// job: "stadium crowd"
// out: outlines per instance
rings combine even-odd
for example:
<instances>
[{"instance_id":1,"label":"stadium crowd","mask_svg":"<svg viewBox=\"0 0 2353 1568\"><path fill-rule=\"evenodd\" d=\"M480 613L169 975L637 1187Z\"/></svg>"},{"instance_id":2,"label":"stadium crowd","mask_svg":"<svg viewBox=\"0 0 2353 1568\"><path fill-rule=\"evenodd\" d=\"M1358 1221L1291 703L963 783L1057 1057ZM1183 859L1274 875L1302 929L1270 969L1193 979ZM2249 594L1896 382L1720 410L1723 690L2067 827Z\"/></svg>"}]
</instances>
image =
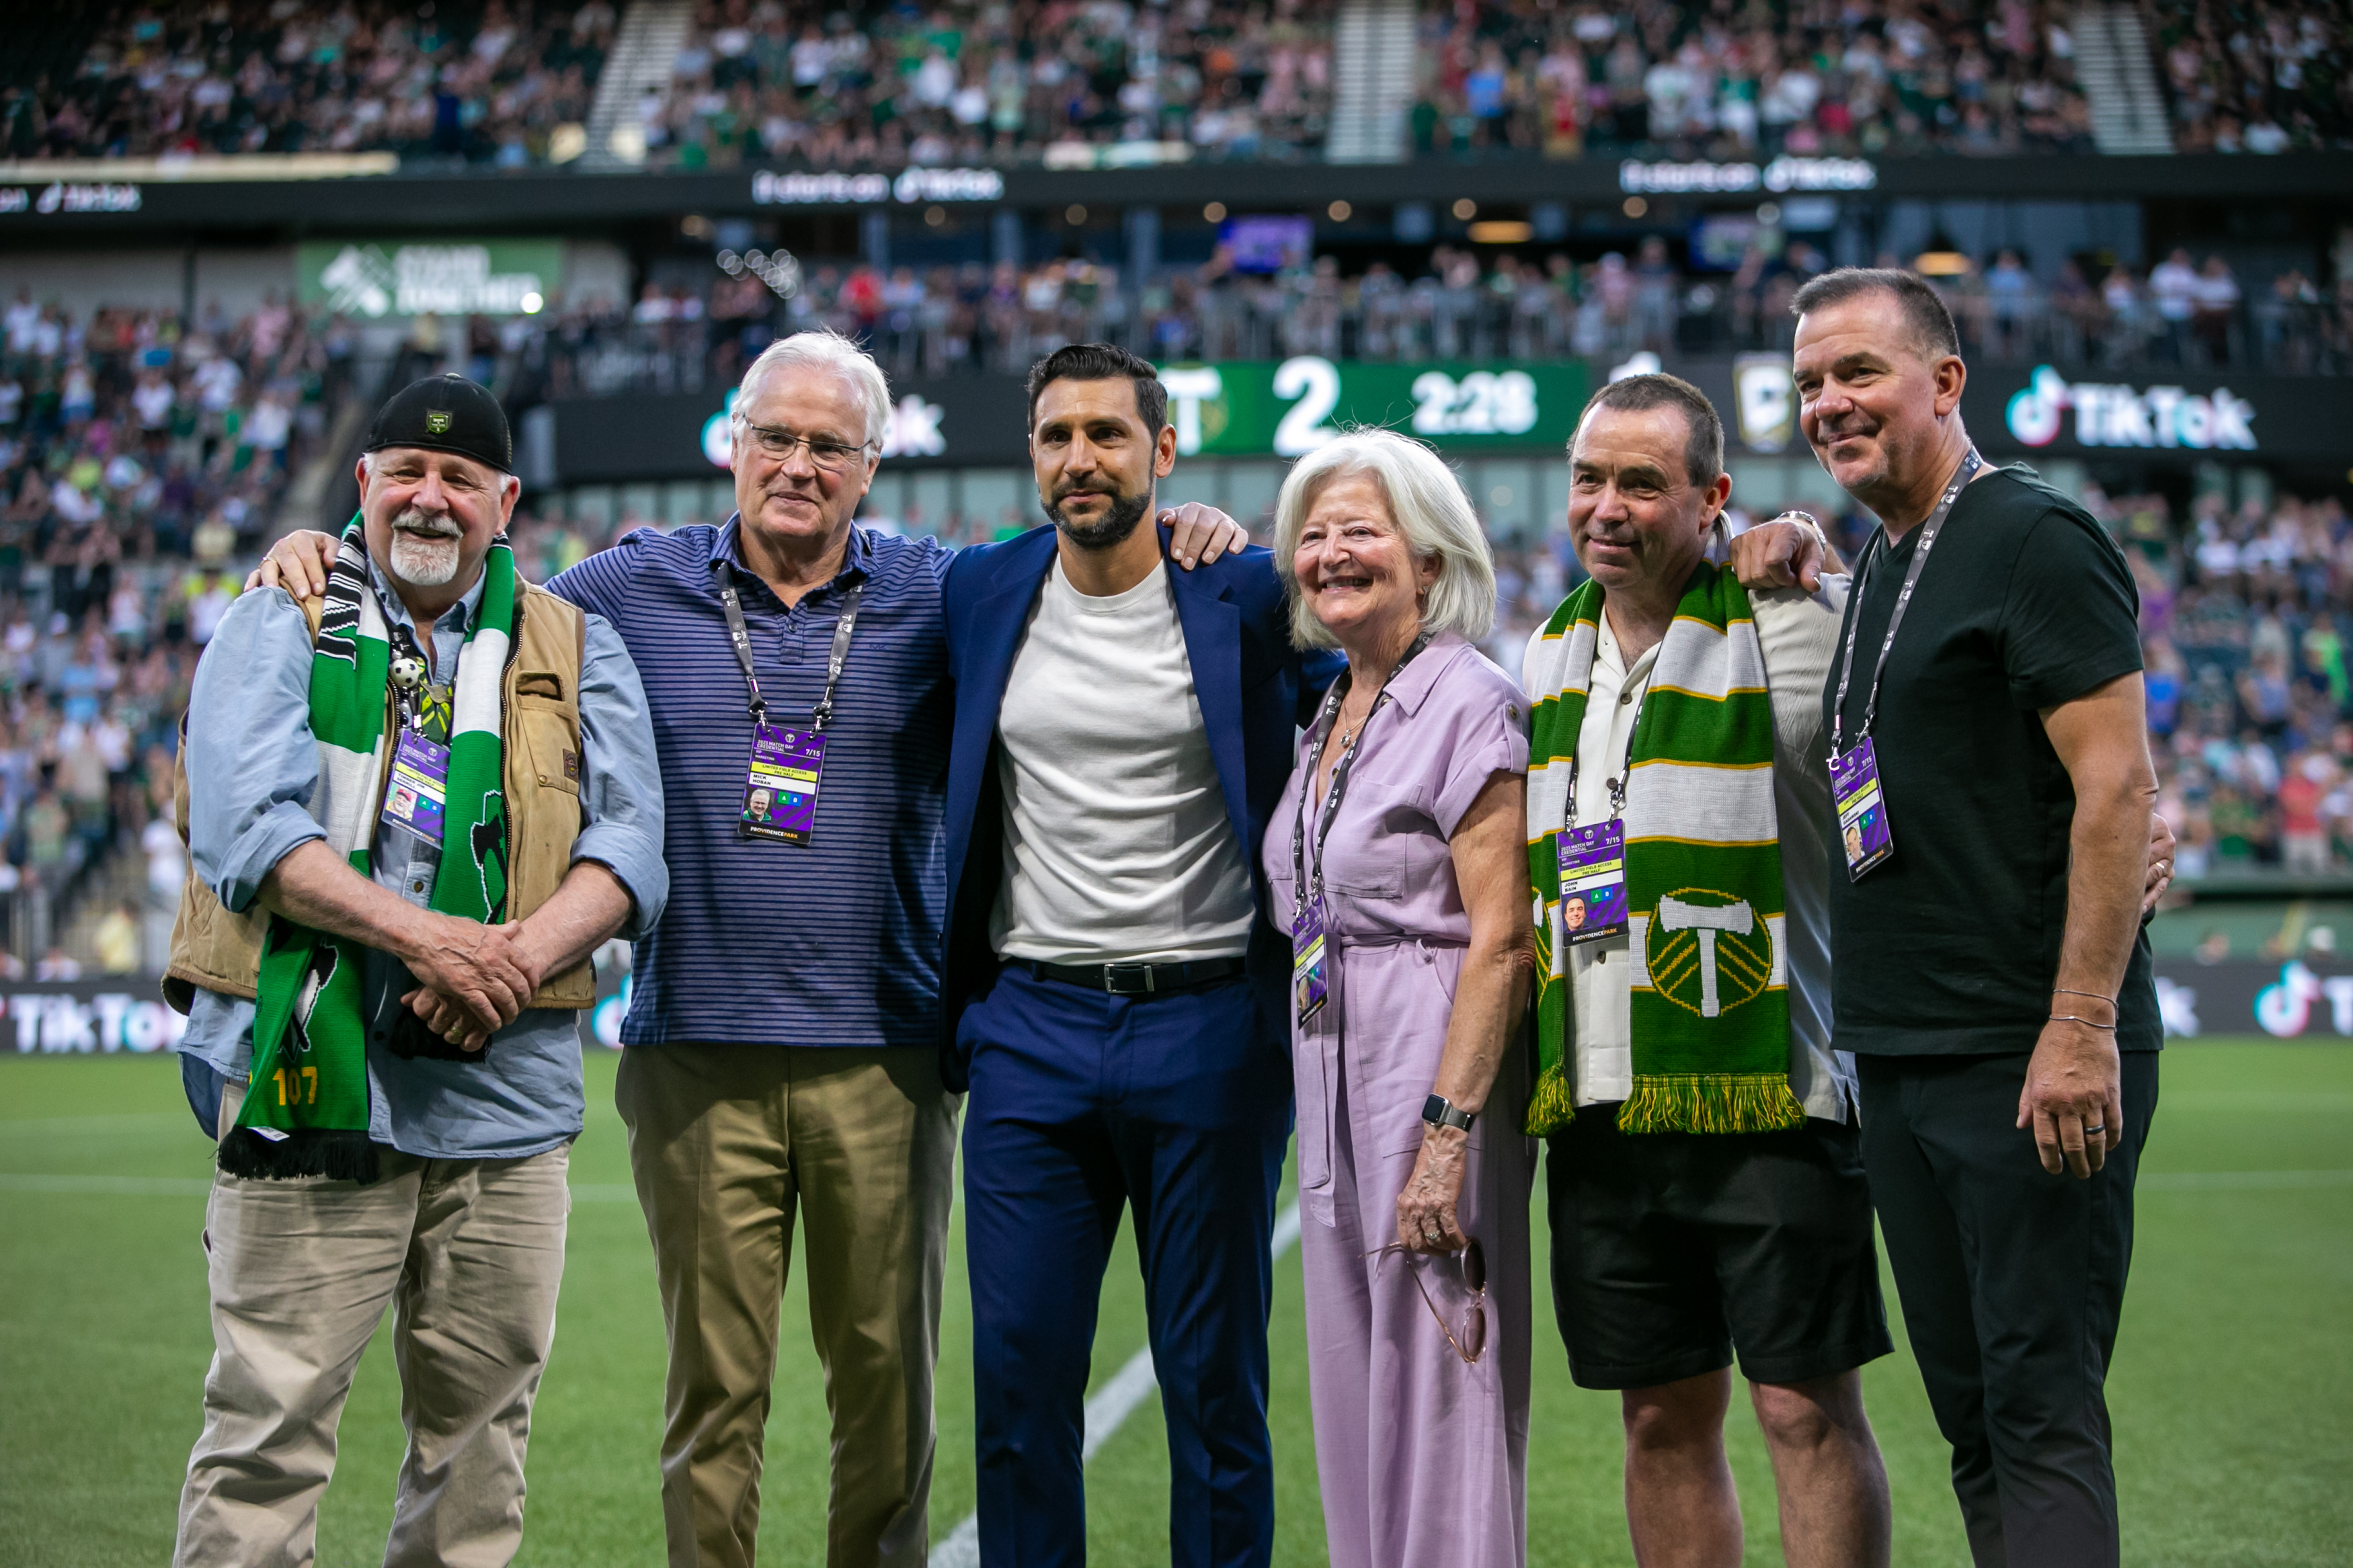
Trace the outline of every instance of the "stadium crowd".
<instances>
[{"instance_id":1,"label":"stadium crowd","mask_svg":"<svg viewBox=\"0 0 2353 1568\"><path fill-rule=\"evenodd\" d=\"M2170 94L2178 151L2266 153L2353 145L2353 20L2343 6L2315 0L2303 4L2224 4L2215 0L2159 0L2155 44L2161 53L2162 77Z\"/></svg>"},{"instance_id":2,"label":"stadium crowd","mask_svg":"<svg viewBox=\"0 0 2353 1568\"><path fill-rule=\"evenodd\" d=\"M1017 161L1073 144L1180 142L1202 157L1296 159L1320 153L1332 105L1331 0L1276 0L1271 6L1207 0L1132 7L1116 0L1022 0L1011 5L850 8L788 7L773 0L704 0L667 93L650 93L639 109L650 161L691 167L753 161L787 162L822 168Z\"/></svg>"},{"instance_id":3,"label":"stadium crowd","mask_svg":"<svg viewBox=\"0 0 2353 1568\"><path fill-rule=\"evenodd\" d=\"M66 977L65 916L79 894L136 899L138 879L111 877L110 849L146 850L165 910L177 894L179 845L170 829L172 745L195 658L236 594L244 569L295 474L315 451L352 380L353 334L341 321L313 321L275 297L237 321L211 307L189 321L168 310L100 309L80 317L20 290L0 313L0 857L10 928L0 971ZM103 967L131 969L142 961L140 918L116 900L92 938Z\"/></svg>"},{"instance_id":4,"label":"stadium crowd","mask_svg":"<svg viewBox=\"0 0 2353 1568\"><path fill-rule=\"evenodd\" d=\"M1108 340L1159 361L1277 358L1301 353L1377 361L1588 358L1787 348L1789 298L1828 263L1809 240L1759 228L1729 271L1692 270L1656 237L1588 260L1440 244L1410 273L1377 259L1352 276L1329 254L1280 274L1242 274L1223 251L1200 268L1172 268L1138 288L1115 266L1072 257L1027 268L810 261L790 297L781 298L750 271L702 284L650 282L627 312L569 312L522 330L555 396L727 385L776 334L822 324L866 342L897 378L1017 373L1060 342ZM2027 363L2044 359L2115 367L2226 365L2304 373L2353 370L2353 280L2325 291L2299 269L2242 282L2222 258L2177 250L2146 271L2120 263L2100 269L2065 259L2047 284L2007 248L1933 279L1955 313L1971 358Z\"/></svg>"},{"instance_id":5,"label":"stadium crowd","mask_svg":"<svg viewBox=\"0 0 2353 1568\"><path fill-rule=\"evenodd\" d=\"M1555 157L1651 149L1719 158L1912 155L1938 152L1984 155L2092 152L2089 107L2075 77L2066 7L2052 0L2004 0L1994 5L1922 0L1680 5L1652 0L1612 11L1598 5L1544 7L1491 0L1487 4L1426 5L1420 21L1420 95L1412 110L1412 142L1426 155L1504 149Z\"/></svg>"},{"instance_id":6,"label":"stadium crowd","mask_svg":"<svg viewBox=\"0 0 2353 1568\"><path fill-rule=\"evenodd\" d=\"M2353 685L2348 685L2347 637L2353 634L2353 525L2338 500L2251 499L2235 509L2211 494L2200 499L2178 530L2159 496L2100 500L2098 509L2131 552L2141 587L2151 731L2164 791L2160 805L2181 842L2179 868L2185 878L2273 866L2306 876L2330 873L2353 861Z\"/></svg>"},{"instance_id":7,"label":"stadium crowd","mask_svg":"<svg viewBox=\"0 0 2353 1568\"><path fill-rule=\"evenodd\" d=\"M0 145L11 158L164 157L211 154L393 151L406 160L454 161L512 167L562 159L561 127L579 132L617 24L609 0L588 0L574 11L494 0L482 8L404 5L384 0L343 0L332 6L269 0L222 0L202 7L137 5L103 26L70 75L0 100Z\"/></svg>"},{"instance_id":8,"label":"stadium crowd","mask_svg":"<svg viewBox=\"0 0 2353 1568\"><path fill-rule=\"evenodd\" d=\"M690 168L763 162L823 169L1094 158L1304 160L1321 156L1335 101L1334 0L1170 0L1139 6L1117 0L823 7L773 0L702 0L670 79L634 106L650 165ZM1516 0L1432 0L1419 12L1409 142L1419 156L1854 156L2092 152L2067 6L2055 0L1643 1L1628 8ZM0 98L0 148L17 158L389 150L408 160L526 167L576 157L619 10L608 0L562 8L519 0L418 11L380 1L228 0L199 10L138 5L104 23L79 62ZM2223 6L2211 0L2163 0L2155 38L2183 151L2271 151L2343 144L2353 133L2348 19L2328 5Z\"/></svg>"}]
</instances>

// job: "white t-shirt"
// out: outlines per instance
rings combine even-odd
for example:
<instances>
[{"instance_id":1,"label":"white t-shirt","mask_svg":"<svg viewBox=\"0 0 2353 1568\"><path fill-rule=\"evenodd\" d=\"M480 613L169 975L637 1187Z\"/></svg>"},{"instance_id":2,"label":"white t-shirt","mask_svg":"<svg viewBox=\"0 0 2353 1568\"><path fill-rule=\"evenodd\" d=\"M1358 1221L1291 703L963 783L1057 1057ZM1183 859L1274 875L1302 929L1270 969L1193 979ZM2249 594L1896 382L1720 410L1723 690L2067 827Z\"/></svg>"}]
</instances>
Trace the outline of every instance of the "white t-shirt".
<instances>
[{"instance_id":1,"label":"white t-shirt","mask_svg":"<svg viewBox=\"0 0 2353 1568\"><path fill-rule=\"evenodd\" d=\"M1851 1120L1854 1099L1852 1058L1832 1050L1827 909L1829 848L1824 835L1831 802L1822 722L1822 691L1839 635L1850 580L1826 575L1817 595L1790 590L1751 594L1751 603L1776 715L1775 785L1787 922L1791 1089L1810 1116L1839 1122ZM1624 933L1568 947L1562 964L1572 983L1575 1104L1622 1101L1632 1091L1629 938ZM1662 645L1655 645L1627 668L1605 612L1599 636L1583 721L1578 733L1576 805L1578 823L1601 822L1609 816L1608 780L1619 772ZM1865 672L1865 649L1858 658L1858 679Z\"/></svg>"},{"instance_id":2,"label":"white t-shirt","mask_svg":"<svg viewBox=\"0 0 2353 1568\"><path fill-rule=\"evenodd\" d=\"M1069 584L1058 558L1034 607L1009 673L998 726L1006 868L992 919L992 946L1005 956L1060 963L1173 962L1243 955L1255 911L1252 882L1217 777L1166 563L1131 590L1103 598L1082 595Z\"/></svg>"}]
</instances>

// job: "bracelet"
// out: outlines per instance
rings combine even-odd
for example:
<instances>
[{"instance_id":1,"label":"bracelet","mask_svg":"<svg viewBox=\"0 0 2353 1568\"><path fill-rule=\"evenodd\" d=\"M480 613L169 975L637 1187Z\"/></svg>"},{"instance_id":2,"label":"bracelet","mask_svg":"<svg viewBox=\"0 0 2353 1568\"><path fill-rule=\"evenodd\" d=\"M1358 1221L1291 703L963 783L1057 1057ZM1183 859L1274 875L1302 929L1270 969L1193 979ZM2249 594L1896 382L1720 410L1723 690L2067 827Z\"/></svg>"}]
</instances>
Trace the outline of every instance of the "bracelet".
<instances>
[{"instance_id":1,"label":"bracelet","mask_svg":"<svg viewBox=\"0 0 2353 1568\"><path fill-rule=\"evenodd\" d=\"M2115 1032L2117 1026L2114 1022L2103 1024L2090 1019L2070 1015L2051 1015L2046 1021L2061 1021L2079 1023L2104 1032Z\"/></svg>"},{"instance_id":2,"label":"bracelet","mask_svg":"<svg viewBox=\"0 0 2353 1568\"><path fill-rule=\"evenodd\" d=\"M2053 986L2053 994L2073 994L2104 1001L2112 1006L2116 1005L2116 999L2106 995L2063 987Z\"/></svg>"}]
</instances>

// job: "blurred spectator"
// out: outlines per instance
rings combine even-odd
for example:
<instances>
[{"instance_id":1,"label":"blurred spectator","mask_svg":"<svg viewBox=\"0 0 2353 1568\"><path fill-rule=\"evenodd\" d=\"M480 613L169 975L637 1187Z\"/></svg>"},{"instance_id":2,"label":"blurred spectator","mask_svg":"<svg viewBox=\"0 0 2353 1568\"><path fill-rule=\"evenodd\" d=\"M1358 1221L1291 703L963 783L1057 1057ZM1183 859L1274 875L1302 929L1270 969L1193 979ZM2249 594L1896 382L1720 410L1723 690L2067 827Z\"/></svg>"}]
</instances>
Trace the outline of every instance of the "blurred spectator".
<instances>
[{"instance_id":1,"label":"blurred spectator","mask_svg":"<svg viewBox=\"0 0 2353 1568\"><path fill-rule=\"evenodd\" d=\"M824 169L1026 161L1092 162L1097 148L1177 143L1194 156L1286 159L1320 153L1331 107L1331 0L1277 0L1270 6L1227 0L1177 0L1168 6L1042 0L976 7L851 6L822 16L767 0L703 0L666 93L650 95L638 109L651 163L696 168L756 161Z\"/></svg>"},{"instance_id":2,"label":"blurred spectator","mask_svg":"<svg viewBox=\"0 0 2353 1568\"><path fill-rule=\"evenodd\" d=\"M2155 0L2156 44L2176 121L2176 147L2182 152L2242 152L2261 154L2353 145L2353 101L2343 90L2353 71L2353 13L2327 0L2296 0L2275 5L2223 5L2214 0Z\"/></svg>"},{"instance_id":3,"label":"blurred spectator","mask_svg":"<svg viewBox=\"0 0 2353 1568\"><path fill-rule=\"evenodd\" d=\"M1841 8L1774 3L1694 5L1648 0L1610 10L1591 3L1541 10L1495 0L1425 3L1420 22L1422 96L1409 116L1417 152L1454 155L1501 148L1528 155L1621 154L1729 159L1756 157L2091 151L2088 105L2075 79L2067 8L2052 0L2006 0L1993 7L1951 0L1851 0Z\"/></svg>"},{"instance_id":4,"label":"blurred spectator","mask_svg":"<svg viewBox=\"0 0 2353 1568\"><path fill-rule=\"evenodd\" d=\"M136 916L127 904L116 904L100 920L92 937L100 972L109 975L123 975L136 973L141 965L140 928Z\"/></svg>"}]
</instances>

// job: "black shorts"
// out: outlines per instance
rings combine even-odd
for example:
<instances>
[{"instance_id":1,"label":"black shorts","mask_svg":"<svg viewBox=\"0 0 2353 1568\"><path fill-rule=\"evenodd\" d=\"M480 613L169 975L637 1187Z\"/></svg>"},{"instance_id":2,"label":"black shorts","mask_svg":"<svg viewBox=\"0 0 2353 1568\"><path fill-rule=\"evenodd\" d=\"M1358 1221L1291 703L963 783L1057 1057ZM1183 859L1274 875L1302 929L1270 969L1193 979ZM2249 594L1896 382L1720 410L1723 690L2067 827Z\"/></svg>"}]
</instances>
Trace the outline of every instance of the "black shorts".
<instances>
[{"instance_id":1,"label":"black shorts","mask_svg":"<svg viewBox=\"0 0 2353 1568\"><path fill-rule=\"evenodd\" d=\"M1721 1370L1734 1362L1753 1383L1789 1384L1837 1374L1890 1352L1869 1194L1856 1127L1814 1119L1789 1131L1744 1135L1627 1134L1617 1129L1615 1103L1579 1108L1569 1128L1548 1138L1553 1295L1575 1382L1587 1389L1623 1389L1662 1384Z\"/></svg>"}]
</instances>

